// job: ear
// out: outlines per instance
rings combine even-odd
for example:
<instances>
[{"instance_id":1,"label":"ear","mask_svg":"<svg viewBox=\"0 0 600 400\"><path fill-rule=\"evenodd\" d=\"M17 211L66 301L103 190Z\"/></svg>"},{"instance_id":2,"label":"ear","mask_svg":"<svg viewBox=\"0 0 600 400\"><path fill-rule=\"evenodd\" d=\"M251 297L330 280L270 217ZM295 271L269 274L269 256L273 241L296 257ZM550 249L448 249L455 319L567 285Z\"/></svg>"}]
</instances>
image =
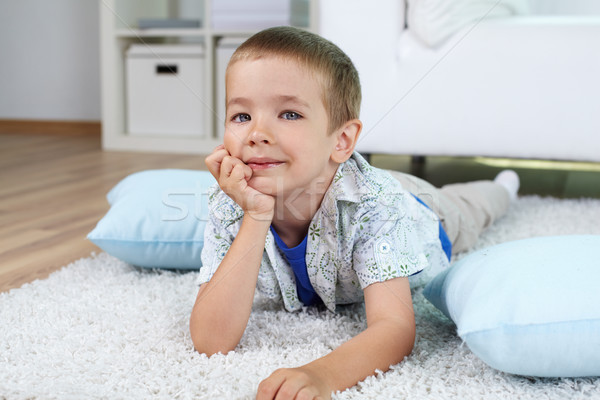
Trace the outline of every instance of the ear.
<instances>
[{"instance_id":1,"label":"ear","mask_svg":"<svg viewBox=\"0 0 600 400\"><path fill-rule=\"evenodd\" d=\"M341 164L350 158L354 150L362 129L362 122L357 119L351 119L333 133L336 137L336 144L333 151L332 150L331 159L335 162Z\"/></svg>"}]
</instances>

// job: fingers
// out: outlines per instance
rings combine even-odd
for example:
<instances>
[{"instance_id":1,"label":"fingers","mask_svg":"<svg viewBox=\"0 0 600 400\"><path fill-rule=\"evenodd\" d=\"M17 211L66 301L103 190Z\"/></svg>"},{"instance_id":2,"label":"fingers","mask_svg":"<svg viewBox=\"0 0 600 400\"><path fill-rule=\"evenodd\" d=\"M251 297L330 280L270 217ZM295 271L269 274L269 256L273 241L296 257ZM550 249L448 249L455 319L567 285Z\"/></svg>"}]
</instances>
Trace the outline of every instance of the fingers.
<instances>
[{"instance_id":1,"label":"fingers","mask_svg":"<svg viewBox=\"0 0 600 400\"><path fill-rule=\"evenodd\" d=\"M228 151L225 149L224 145L218 145L213 151L210 155L205 158L205 164L211 173L215 178L215 179L219 179L220 171L222 162L225 157L230 155Z\"/></svg>"},{"instance_id":2,"label":"fingers","mask_svg":"<svg viewBox=\"0 0 600 400\"><path fill-rule=\"evenodd\" d=\"M262 381L259 385L257 392L256 400L273 400L277 394L281 386L285 380L285 376L278 374L274 373L266 379Z\"/></svg>"},{"instance_id":3,"label":"fingers","mask_svg":"<svg viewBox=\"0 0 600 400\"><path fill-rule=\"evenodd\" d=\"M245 164L239 159L231 156L225 156L222 160L220 165L220 172L218 177L219 183L223 186L228 181L235 185L241 181L247 181L252 175L252 169Z\"/></svg>"},{"instance_id":4,"label":"fingers","mask_svg":"<svg viewBox=\"0 0 600 400\"><path fill-rule=\"evenodd\" d=\"M322 397L318 395L318 393L314 387L303 387L297 394L295 398L295 400L323 400L323 398Z\"/></svg>"},{"instance_id":5,"label":"fingers","mask_svg":"<svg viewBox=\"0 0 600 400\"><path fill-rule=\"evenodd\" d=\"M322 399L316 386L311 381L310 377L293 369L282 369L276 371L266 379L260 383L257 393L257 400L307 400Z\"/></svg>"},{"instance_id":6,"label":"fingers","mask_svg":"<svg viewBox=\"0 0 600 400\"><path fill-rule=\"evenodd\" d=\"M223 145L220 145L204 160L211 173L216 179L221 189L242 208L244 212L256 219L261 220L269 220L273 218L274 202L274 198L253 188L248 184L253 174L253 170L240 159L231 155Z\"/></svg>"},{"instance_id":7,"label":"fingers","mask_svg":"<svg viewBox=\"0 0 600 400\"><path fill-rule=\"evenodd\" d=\"M323 399L319 396L314 387L303 387L296 391L293 389L288 393L294 393L292 394L285 393L280 396L281 390L280 391L275 399L276 400L289 400L287 399L294 400L312 400Z\"/></svg>"},{"instance_id":8,"label":"fingers","mask_svg":"<svg viewBox=\"0 0 600 400\"><path fill-rule=\"evenodd\" d=\"M312 400L316 399L319 393L315 386L312 386L310 382L300 378L301 377L295 377L290 379L285 380L280 387L276 395L275 400Z\"/></svg>"},{"instance_id":9,"label":"fingers","mask_svg":"<svg viewBox=\"0 0 600 400\"><path fill-rule=\"evenodd\" d=\"M233 178L234 181L247 180L252 176L252 170L239 159L230 155L230 153L225 149L224 145L218 145L210 155L205 158L205 163L212 175L220 182L229 178Z\"/></svg>"}]
</instances>

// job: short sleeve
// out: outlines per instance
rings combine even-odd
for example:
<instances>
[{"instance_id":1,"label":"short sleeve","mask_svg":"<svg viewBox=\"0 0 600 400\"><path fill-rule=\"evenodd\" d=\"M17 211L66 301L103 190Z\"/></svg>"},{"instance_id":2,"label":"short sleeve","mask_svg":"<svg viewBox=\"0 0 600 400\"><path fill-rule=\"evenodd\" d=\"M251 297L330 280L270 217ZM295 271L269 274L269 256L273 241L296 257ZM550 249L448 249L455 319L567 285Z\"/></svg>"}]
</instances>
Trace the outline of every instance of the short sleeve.
<instances>
[{"instance_id":1,"label":"short sleeve","mask_svg":"<svg viewBox=\"0 0 600 400\"><path fill-rule=\"evenodd\" d=\"M362 289L376 282L381 282L400 277L408 277L421 271L429 265L428 257L429 253L428 248L432 245L439 246L438 231L438 223L434 216L425 216L421 215L417 218L412 217L413 212L406 212L399 208L386 207L374 210L362 217L363 225L358 227L357 238L354 244L353 255L353 266ZM418 208L410 211L422 211Z\"/></svg>"},{"instance_id":2,"label":"short sleeve","mask_svg":"<svg viewBox=\"0 0 600 400\"><path fill-rule=\"evenodd\" d=\"M207 282L211 279L227 253L234 239L233 231L243 215L235 203L228 197L216 186L209 193L209 215L204 234L204 244L201 255L202 265L197 280L197 284L202 284Z\"/></svg>"},{"instance_id":3,"label":"short sleeve","mask_svg":"<svg viewBox=\"0 0 600 400\"><path fill-rule=\"evenodd\" d=\"M211 215L205 229L204 238L204 246L201 255L202 266L201 266L197 280L198 285L208 282L212 277L231 246L232 238L228 237L231 236L226 232L213 215Z\"/></svg>"}]
</instances>

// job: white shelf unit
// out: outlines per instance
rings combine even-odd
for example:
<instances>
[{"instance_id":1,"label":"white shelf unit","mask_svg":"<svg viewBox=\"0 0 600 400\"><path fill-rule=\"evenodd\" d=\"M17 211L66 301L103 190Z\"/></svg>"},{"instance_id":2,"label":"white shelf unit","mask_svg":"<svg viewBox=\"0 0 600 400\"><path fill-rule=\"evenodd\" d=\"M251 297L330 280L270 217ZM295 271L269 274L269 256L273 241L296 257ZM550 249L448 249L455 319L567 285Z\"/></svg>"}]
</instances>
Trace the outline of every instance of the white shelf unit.
<instances>
[{"instance_id":1,"label":"white shelf unit","mask_svg":"<svg viewBox=\"0 0 600 400\"><path fill-rule=\"evenodd\" d=\"M248 37L257 31L242 31L213 29L211 21L211 0L99 0L100 14L101 81L102 111L102 149L110 150L207 154L222 141L218 136L217 126L222 123L216 113L216 83L214 78L217 74L215 57L217 44L222 38L235 37ZM163 135L142 136L138 135L130 135L127 130L126 78L125 74L126 52L130 45L136 43L202 43L204 47L204 70L202 100L205 106L204 131L199 133L198 137L181 136L166 131ZM137 29L138 18L175 18L200 20L200 28L162 29ZM316 32L316 0L308 0L308 26L302 27Z\"/></svg>"}]
</instances>

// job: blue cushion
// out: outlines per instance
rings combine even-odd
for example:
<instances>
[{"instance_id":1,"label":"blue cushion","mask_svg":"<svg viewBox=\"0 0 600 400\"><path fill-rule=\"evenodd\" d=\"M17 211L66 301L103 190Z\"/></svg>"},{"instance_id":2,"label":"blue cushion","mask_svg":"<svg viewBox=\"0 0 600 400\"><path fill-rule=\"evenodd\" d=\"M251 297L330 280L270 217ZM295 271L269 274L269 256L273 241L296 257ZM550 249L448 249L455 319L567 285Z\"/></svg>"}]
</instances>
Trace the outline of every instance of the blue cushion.
<instances>
[{"instance_id":1,"label":"blue cushion","mask_svg":"<svg viewBox=\"0 0 600 400\"><path fill-rule=\"evenodd\" d=\"M425 297L456 323L458 334L475 354L493 368L515 374L544 377L576 377L600 375L600 236L588 235L574 235L534 238L505 243L478 251L464 258L433 279L424 289Z\"/></svg>"},{"instance_id":2,"label":"blue cushion","mask_svg":"<svg viewBox=\"0 0 600 400\"><path fill-rule=\"evenodd\" d=\"M200 256L204 240L204 231L208 214L207 189L216 182L208 171L178 170L149 170L130 175L117 184L107 195L111 208L88 235L89 239L107 253L136 266L152 268L197 269L201 266Z\"/></svg>"}]
</instances>

